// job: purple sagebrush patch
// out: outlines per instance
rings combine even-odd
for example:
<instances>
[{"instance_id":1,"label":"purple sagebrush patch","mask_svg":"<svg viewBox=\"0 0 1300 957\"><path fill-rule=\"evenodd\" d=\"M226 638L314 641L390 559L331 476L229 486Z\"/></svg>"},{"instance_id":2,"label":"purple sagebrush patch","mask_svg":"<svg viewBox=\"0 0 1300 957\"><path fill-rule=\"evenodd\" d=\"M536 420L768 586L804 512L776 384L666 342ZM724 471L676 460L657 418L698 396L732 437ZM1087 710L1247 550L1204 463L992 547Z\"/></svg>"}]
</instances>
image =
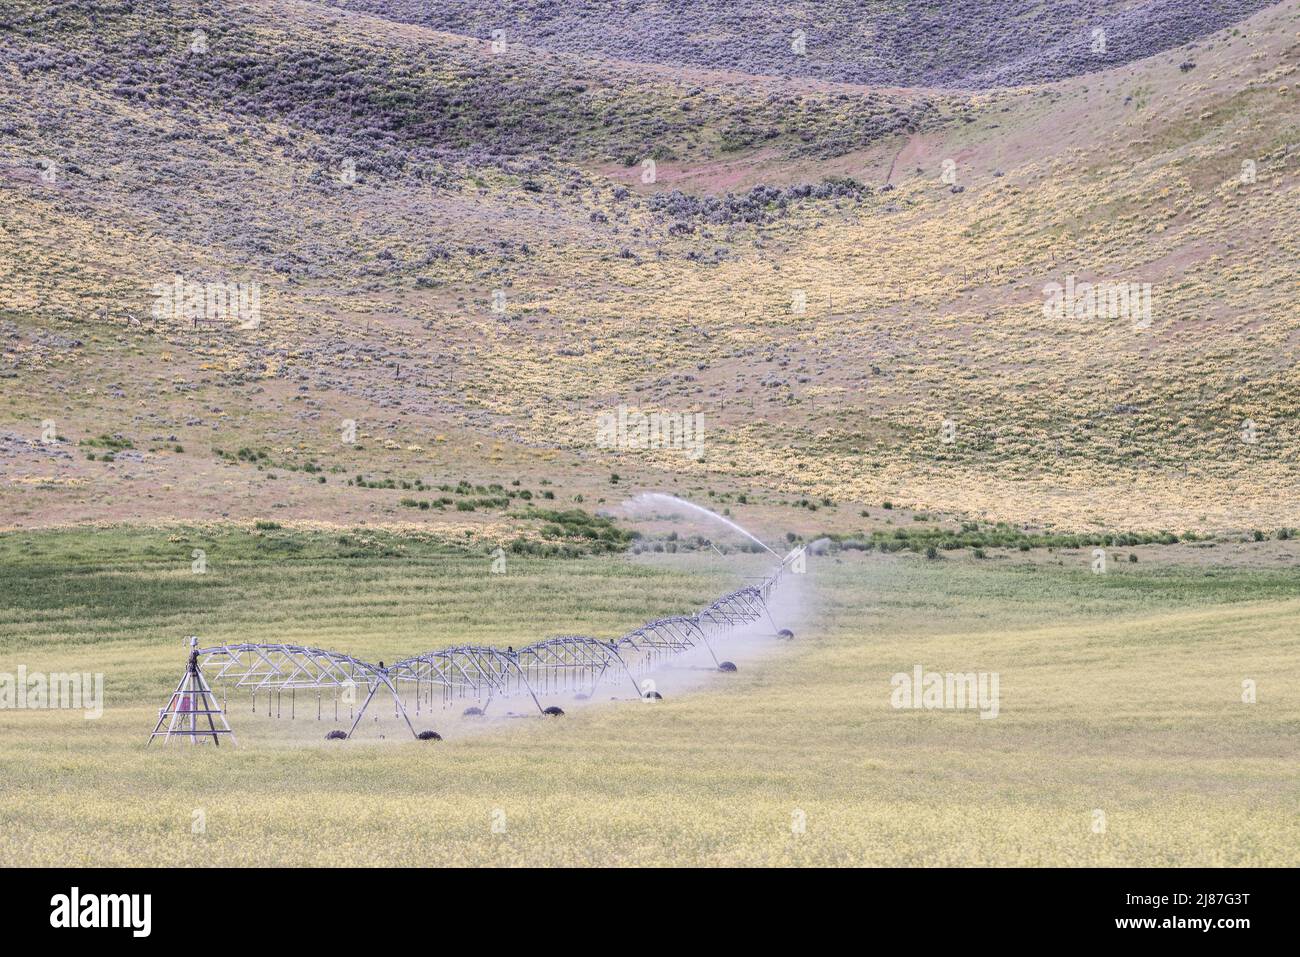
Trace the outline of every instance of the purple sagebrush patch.
<instances>
[{"instance_id":1,"label":"purple sagebrush patch","mask_svg":"<svg viewBox=\"0 0 1300 957\"><path fill-rule=\"evenodd\" d=\"M487 38L502 29L506 43L626 60L874 85L985 88L1054 80L1094 71L1099 65L1090 30L1104 27L1108 38L1104 62L1109 67L1154 55L1216 31L1269 5L1267 0L1248 0L1211 4L1177 0L1054 0L1046 3L1035 0L953 0L940 4L915 0L882 3L847 0L798 4L773 3L769 0L696 0L688 3L650 4L627 0L610 3L562 3L551 0L503 0L489 4L471 0L325 0L333 5L390 19ZM796 34L803 36L800 54L791 47Z\"/></svg>"}]
</instances>

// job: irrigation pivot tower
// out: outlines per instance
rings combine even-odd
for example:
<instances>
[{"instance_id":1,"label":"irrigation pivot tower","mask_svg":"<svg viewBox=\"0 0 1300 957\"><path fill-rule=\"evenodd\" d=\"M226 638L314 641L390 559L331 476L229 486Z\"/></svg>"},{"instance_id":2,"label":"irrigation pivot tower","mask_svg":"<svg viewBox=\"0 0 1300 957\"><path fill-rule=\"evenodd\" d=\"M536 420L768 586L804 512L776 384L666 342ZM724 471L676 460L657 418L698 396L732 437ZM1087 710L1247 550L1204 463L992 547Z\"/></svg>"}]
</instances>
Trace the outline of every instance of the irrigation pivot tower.
<instances>
[{"instance_id":1,"label":"irrigation pivot tower","mask_svg":"<svg viewBox=\"0 0 1300 957\"><path fill-rule=\"evenodd\" d=\"M196 744L210 739L215 746L220 746L222 735L229 735L232 744L237 743L225 716L199 666L198 638L191 637L189 655L185 671L166 708L160 709L158 722L150 738L150 743L157 737L163 737L165 742L177 738Z\"/></svg>"}]
</instances>

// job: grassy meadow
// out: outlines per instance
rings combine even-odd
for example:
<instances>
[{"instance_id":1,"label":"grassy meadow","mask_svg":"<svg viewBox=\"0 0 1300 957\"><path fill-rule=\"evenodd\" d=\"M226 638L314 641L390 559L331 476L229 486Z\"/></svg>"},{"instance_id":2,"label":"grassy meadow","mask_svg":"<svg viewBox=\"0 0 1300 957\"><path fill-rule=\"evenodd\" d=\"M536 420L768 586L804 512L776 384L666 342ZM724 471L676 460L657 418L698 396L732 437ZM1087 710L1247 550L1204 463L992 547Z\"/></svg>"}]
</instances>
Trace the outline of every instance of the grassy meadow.
<instances>
[{"instance_id":1,"label":"grassy meadow","mask_svg":"<svg viewBox=\"0 0 1300 957\"><path fill-rule=\"evenodd\" d=\"M104 672L106 713L96 721L70 711L0 711L0 859L9 864L128 865L449 864L1294 865L1300 858L1300 603L1292 571L1115 561L1103 576L1090 573L1088 552L956 554L931 562L915 554L844 553L809 558L807 574L786 579L780 615L798 637L738 671L651 705L633 700L606 702L556 719L498 720L479 733L424 715L448 740L421 744L395 733L328 743L311 707L290 721L251 715L246 695L229 699L240 748L145 747L146 736L185 663L183 639L303 642L375 660L472 640L515 646L555 632L615 636L647 618L693 609L765 568L758 556L674 555L549 558L509 556L505 575L490 575L486 554L416 534L195 526L18 532L0 535L0 670ZM966 710L894 710L889 677L919 664L934 672L998 672L1001 710L993 721ZM1257 682L1257 702L1242 703L1243 680ZM206 572L193 573L193 548L205 551Z\"/></svg>"}]
</instances>

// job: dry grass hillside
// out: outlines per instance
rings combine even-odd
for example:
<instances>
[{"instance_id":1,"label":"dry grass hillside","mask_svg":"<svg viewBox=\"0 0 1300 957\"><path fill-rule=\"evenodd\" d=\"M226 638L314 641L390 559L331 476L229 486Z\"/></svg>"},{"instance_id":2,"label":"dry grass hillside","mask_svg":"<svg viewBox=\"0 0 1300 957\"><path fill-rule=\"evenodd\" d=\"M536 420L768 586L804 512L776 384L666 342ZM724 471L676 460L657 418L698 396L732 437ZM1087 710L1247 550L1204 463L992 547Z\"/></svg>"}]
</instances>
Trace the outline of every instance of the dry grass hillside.
<instances>
[{"instance_id":1,"label":"dry grass hillside","mask_svg":"<svg viewBox=\"0 0 1300 957\"><path fill-rule=\"evenodd\" d=\"M614 504L630 486L714 496L770 526L848 531L879 522L881 502L961 519L1080 531L1104 529L1219 532L1300 524L1296 293L1300 267L1297 142L1300 3L1290 0L1164 52L1063 80L997 88L878 88L693 65L666 67L512 41L495 52L491 42L298 0L33 4L2 0L0 11L0 511L11 527L122 519L251 519L443 523L457 534L495 536L520 516L490 502L470 510L409 491L417 485L549 489L556 506ZM599 446L598 417L618 408L704 415L704 455ZM177 274L187 281L257 284L260 321L195 321L157 306ZM1148 314L1046 315L1044 287L1072 282L1150 284Z\"/></svg>"}]
</instances>

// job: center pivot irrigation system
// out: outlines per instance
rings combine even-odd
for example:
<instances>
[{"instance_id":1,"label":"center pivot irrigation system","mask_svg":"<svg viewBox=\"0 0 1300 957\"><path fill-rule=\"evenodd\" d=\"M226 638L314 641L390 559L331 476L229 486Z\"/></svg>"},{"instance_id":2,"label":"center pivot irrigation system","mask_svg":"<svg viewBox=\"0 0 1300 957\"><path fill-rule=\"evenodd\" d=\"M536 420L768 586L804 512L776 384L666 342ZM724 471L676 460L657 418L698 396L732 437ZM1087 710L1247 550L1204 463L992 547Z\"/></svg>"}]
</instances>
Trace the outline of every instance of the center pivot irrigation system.
<instances>
[{"instance_id":1,"label":"center pivot irrigation system","mask_svg":"<svg viewBox=\"0 0 1300 957\"><path fill-rule=\"evenodd\" d=\"M330 732L331 737L350 737L381 688L390 692L395 710L416 738L438 738L433 731L416 732L404 697L413 697L415 714L460 702L477 702L464 713L483 715L494 699L527 695L542 715L564 714L558 707L545 707L538 695L563 691L590 698L607 676L612 681L628 680L638 697L657 697L657 691L644 690L638 679L661 662L703 646L721 671L735 671L735 665L718 659L709 641L764 617L776 628L766 604L788 566L784 561L763 583L728 593L694 615L656 619L610 642L586 636L558 636L515 650L481 646L460 646L432 651L389 665L369 663L345 654L290 644L228 644L199 649L197 638L191 638L191 649L184 673L149 738L221 744L223 737L237 743L226 716L229 690L250 691L255 714L261 694L269 716L297 718L297 692L304 692L304 717L309 716L314 692L316 719L323 719L327 710L338 721L341 700L353 722L348 732ZM777 637L794 637L782 628ZM220 703L212 688L223 691ZM333 697L327 709L326 691Z\"/></svg>"}]
</instances>

